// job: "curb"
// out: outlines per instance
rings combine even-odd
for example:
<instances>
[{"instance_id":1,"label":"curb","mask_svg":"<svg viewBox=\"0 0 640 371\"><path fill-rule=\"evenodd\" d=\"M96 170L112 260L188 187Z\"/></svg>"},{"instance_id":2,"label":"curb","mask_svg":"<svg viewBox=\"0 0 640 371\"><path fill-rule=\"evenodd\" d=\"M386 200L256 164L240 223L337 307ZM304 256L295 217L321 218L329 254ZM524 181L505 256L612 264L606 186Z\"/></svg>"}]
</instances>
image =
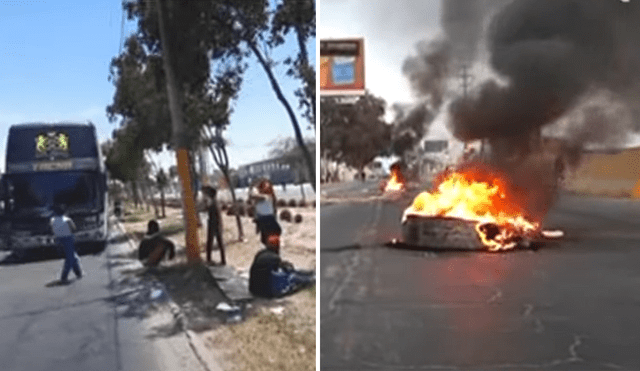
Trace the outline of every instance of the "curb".
<instances>
[{"instance_id":1,"label":"curb","mask_svg":"<svg viewBox=\"0 0 640 371\"><path fill-rule=\"evenodd\" d=\"M205 361L204 354L210 353L204 345L199 340L196 333L190 330L189 329L189 322L187 317L180 306L174 301L166 287L163 283L152 276L150 276L154 282L163 288L164 295L166 296L166 303L169 307L169 311L173 316L179 328L185 335L194 355L205 371L222 371L222 369L217 362L217 361L208 356ZM121 233L127 237L127 242L130 246L132 250L136 250L135 238L128 233L120 221L116 219L114 224L119 229ZM221 290L226 298L228 296Z\"/></svg>"}]
</instances>

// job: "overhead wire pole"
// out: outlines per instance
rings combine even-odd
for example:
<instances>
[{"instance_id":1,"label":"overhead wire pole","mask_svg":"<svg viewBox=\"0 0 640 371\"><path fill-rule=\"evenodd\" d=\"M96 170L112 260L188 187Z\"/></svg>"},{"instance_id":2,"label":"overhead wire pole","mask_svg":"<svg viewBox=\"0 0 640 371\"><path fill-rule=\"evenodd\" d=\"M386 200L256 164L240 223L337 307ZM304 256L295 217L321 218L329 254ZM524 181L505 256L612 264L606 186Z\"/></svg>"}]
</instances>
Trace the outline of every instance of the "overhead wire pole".
<instances>
[{"instance_id":1,"label":"overhead wire pole","mask_svg":"<svg viewBox=\"0 0 640 371\"><path fill-rule=\"evenodd\" d=\"M462 80L463 93L463 97L466 101L467 97L469 84L471 77L469 73L468 68L466 64L463 64L461 68L463 68L461 72L460 77Z\"/></svg>"},{"instance_id":2,"label":"overhead wire pole","mask_svg":"<svg viewBox=\"0 0 640 371\"><path fill-rule=\"evenodd\" d=\"M463 92L463 99L465 103L468 98L468 94L470 82L473 78L469 72L469 68L465 62L461 68L461 72L459 76L462 81L461 81ZM481 146L479 156L483 159L485 158L486 144L486 138L482 138L480 144Z\"/></svg>"},{"instance_id":3,"label":"overhead wire pole","mask_svg":"<svg viewBox=\"0 0 640 371\"><path fill-rule=\"evenodd\" d=\"M176 150L176 156L178 171L182 186L183 206L185 210L186 236L186 249L187 261L190 263L200 263L201 261L198 237L198 222L196 214L194 195L192 189L188 149L185 137L183 116L181 100L180 90L177 84L172 63L172 52L170 43L167 41L166 18L168 16L166 7L166 0L156 0L159 22L159 28L163 53L163 62L167 83L167 90L171 117L173 136L173 140Z\"/></svg>"}]
</instances>

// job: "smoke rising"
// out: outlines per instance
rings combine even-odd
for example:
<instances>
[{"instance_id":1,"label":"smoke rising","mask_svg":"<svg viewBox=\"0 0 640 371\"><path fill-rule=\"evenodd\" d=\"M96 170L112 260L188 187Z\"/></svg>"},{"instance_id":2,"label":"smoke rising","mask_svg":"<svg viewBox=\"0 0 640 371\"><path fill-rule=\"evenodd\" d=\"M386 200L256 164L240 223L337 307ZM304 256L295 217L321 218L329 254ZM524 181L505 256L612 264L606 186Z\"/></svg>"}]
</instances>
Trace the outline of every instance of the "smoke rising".
<instances>
[{"instance_id":1,"label":"smoke rising","mask_svg":"<svg viewBox=\"0 0 640 371\"><path fill-rule=\"evenodd\" d=\"M446 100L452 75L456 74L460 66L471 64L477 58L483 39L488 17L510 0L448 0L441 3L440 21L444 34L440 38L419 41L415 47L415 54L406 58L402 66L402 72L409 82L414 94L425 107L414 107L406 111L396 119L395 136L401 138L403 144L396 147L409 149L422 138L420 137L411 140L405 129L407 121L411 122L410 126L416 129L415 122L422 119L423 131L412 130L411 133L418 133L424 135Z\"/></svg>"},{"instance_id":2,"label":"smoke rising","mask_svg":"<svg viewBox=\"0 0 640 371\"><path fill-rule=\"evenodd\" d=\"M544 216L554 197L557 174L549 164L547 149L541 139L542 130L565 140L563 151L565 164L576 165L582 148L586 145L609 147L622 145L631 132L640 130L640 1L623 2L615 0L442 0L441 24L444 35L439 39L418 43L417 54L406 59L402 70L420 101L427 102L431 114L424 119L434 118L441 107L447 107L450 117L449 126L455 137L463 141L488 138L495 158L503 160L498 164L509 174L515 185L529 202L528 211L537 218ZM448 87L454 83L462 65L468 66L485 61L499 78L484 81L467 96L458 95L449 105Z\"/></svg>"},{"instance_id":3,"label":"smoke rising","mask_svg":"<svg viewBox=\"0 0 640 371\"><path fill-rule=\"evenodd\" d=\"M429 124L433 119L432 113L425 104L420 104L410 108L403 107L396 104L391 107L395 112L395 116L393 131L392 149L395 154L401 156L407 151L412 149L422 138L425 134Z\"/></svg>"},{"instance_id":4,"label":"smoke rising","mask_svg":"<svg viewBox=\"0 0 640 371\"><path fill-rule=\"evenodd\" d=\"M408 79L415 94L422 99L428 99L431 108L435 110L439 109L443 101L451 56L451 45L448 41L440 39L428 42L423 40L417 44L418 55L409 57L404 62L402 68L402 72Z\"/></svg>"},{"instance_id":5,"label":"smoke rising","mask_svg":"<svg viewBox=\"0 0 640 371\"><path fill-rule=\"evenodd\" d=\"M452 46L452 55L454 59L460 63L466 64L472 62L476 58L480 46L483 41L485 24L487 19L497 10L512 0L443 0L441 18L441 24L448 40Z\"/></svg>"},{"instance_id":6,"label":"smoke rising","mask_svg":"<svg viewBox=\"0 0 640 371\"><path fill-rule=\"evenodd\" d=\"M640 6L639 2L623 3L616 1L584 0L515 0L500 11L492 21L487 35L491 67L509 81L505 87L493 82L486 82L471 99L458 98L451 106L453 135L463 140L520 136L538 132L543 126L554 122L576 108L583 108L582 120L574 118L571 126L580 130L566 132L575 141L597 139L595 135L584 135L590 133L618 131L606 138L619 137L629 130L629 125L622 125L613 117L596 108L592 98L602 98L601 107L614 95L623 96L630 94L636 98L640 92ZM626 104L622 107L630 114L638 112L637 105ZM584 104L583 96L588 93L592 95L591 104Z\"/></svg>"}]
</instances>

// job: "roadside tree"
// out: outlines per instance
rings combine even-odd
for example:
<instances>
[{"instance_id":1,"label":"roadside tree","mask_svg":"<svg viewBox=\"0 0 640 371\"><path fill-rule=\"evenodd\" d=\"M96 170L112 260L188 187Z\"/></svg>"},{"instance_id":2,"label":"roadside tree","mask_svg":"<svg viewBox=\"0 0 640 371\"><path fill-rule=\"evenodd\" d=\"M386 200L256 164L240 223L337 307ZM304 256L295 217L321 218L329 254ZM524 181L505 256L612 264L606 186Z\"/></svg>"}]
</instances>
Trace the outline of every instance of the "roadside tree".
<instances>
[{"instance_id":1,"label":"roadside tree","mask_svg":"<svg viewBox=\"0 0 640 371\"><path fill-rule=\"evenodd\" d=\"M375 157L388 150L390 143L391 126L384 121L385 105L384 100L368 93L359 97L352 103L343 103L337 98L328 97L322 99L320 106L321 110L321 147L323 151L323 156L331 160L353 167L362 173L365 166L372 161Z\"/></svg>"}]
</instances>

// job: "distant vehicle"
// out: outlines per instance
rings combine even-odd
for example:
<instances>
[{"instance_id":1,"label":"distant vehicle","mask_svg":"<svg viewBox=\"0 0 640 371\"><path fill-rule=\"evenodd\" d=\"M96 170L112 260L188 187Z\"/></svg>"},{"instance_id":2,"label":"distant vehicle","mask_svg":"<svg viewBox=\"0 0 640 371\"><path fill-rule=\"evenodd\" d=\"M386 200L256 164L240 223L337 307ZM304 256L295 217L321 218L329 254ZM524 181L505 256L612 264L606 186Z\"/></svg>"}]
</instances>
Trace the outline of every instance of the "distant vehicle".
<instances>
[{"instance_id":1,"label":"distant vehicle","mask_svg":"<svg viewBox=\"0 0 640 371\"><path fill-rule=\"evenodd\" d=\"M90 123L86 124L66 123L52 124L31 123L14 125L10 128L7 141L5 173L1 179L0 210L0 230L5 238L5 248L10 249L19 254L30 248L55 246L55 242L49 224L53 205L64 205L67 214L74 222L77 228L75 236L80 247L89 242L94 246L104 247L107 237L108 200L107 195L107 176L94 125Z\"/></svg>"},{"instance_id":2,"label":"distant vehicle","mask_svg":"<svg viewBox=\"0 0 640 371\"><path fill-rule=\"evenodd\" d=\"M245 165L239 167L237 173L238 182L237 187L241 188L250 187L255 180L262 178L267 178L275 185L295 183L299 181L297 174L300 173L299 169L302 165L294 166L285 158L276 158L274 159L266 160Z\"/></svg>"},{"instance_id":3,"label":"distant vehicle","mask_svg":"<svg viewBox=\"0 0 640 371\"><path fill-rule=\"evenodd\" d=\"M383 165L382 162L378 161L374 161L368 165L368 167L370 171L369 178L372 179L386 179L389 175L385 170Z\"/></svg>"}]
</instances>

